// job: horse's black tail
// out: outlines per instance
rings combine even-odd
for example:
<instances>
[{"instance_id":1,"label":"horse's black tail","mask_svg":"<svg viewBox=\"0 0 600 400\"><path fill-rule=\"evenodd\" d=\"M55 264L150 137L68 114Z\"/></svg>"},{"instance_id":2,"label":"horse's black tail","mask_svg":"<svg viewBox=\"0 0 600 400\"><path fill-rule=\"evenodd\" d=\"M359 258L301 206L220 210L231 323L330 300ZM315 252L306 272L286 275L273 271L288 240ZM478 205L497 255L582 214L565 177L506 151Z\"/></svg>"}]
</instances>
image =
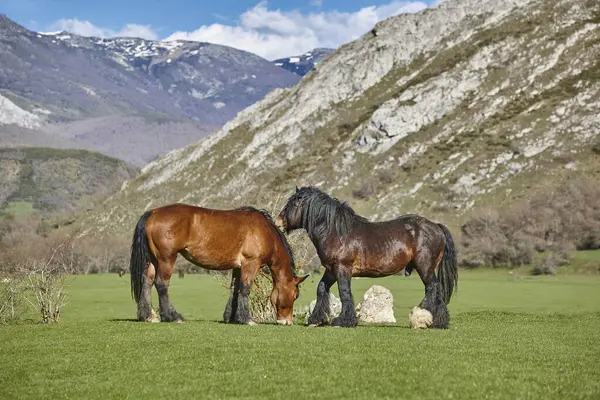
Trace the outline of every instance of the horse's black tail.
<instances>
[{"instance_id":1,"label":"horse's black tail","mask_svg":"<svg viewBox=\"0 0 600 400\"><path fill-rule=\"evenodd\" d=\"M450 231L442 224L437 224L441 227L446 239L446 244L443 256L438 268L438 276L442 297L445 303L448 304L455 288L458 286L458 279L457 258L455 245Z\"/></svg>"},{"instance_id":2,"label":"horse's black tail","mask_svg":"<svg viewBox=\"0 0 600 400\"><path fill-rule=\"evenodd\" d=\"M131 289L132 295L136 302L139 302L143 285L144 271L150 261L150 253L145 228L148 218L152 215L152 211L146 211L140 218L134 231L131 249L130 269L131 281Z\"/></svg>"}]
</instances>

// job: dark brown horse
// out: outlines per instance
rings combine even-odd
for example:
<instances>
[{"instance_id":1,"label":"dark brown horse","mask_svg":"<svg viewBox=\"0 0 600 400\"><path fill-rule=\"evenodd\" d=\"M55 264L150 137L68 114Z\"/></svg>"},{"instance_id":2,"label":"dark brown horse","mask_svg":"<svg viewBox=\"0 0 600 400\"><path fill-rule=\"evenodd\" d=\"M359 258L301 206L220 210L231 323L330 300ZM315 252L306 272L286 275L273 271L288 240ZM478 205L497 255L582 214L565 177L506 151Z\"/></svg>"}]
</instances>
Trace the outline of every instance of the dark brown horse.
<instances>
[{"instance_id":1,"label":"dark brown horse","mask_svg":"<svg viewBox=\"0 0 600 400\"><path fill-rule=\"evenodd\" d=\"M131 290L137 304L139 320L157 322L151 303L151 289L154 284L158 292L160 320L167 322L182 322L184 318L175 310L169 298L168 289L176 258L179 253L189 261L206 269L217 270L233 269L230 296L223 317L225 323L254 324L249 314L248 298L253 280L261 267L267 265L270 269L274 284L271 299L277 314L277 323L292 325L293 304L299 293L298 285L307 277L296 277L293 255L285 236L275 225L270 215L265 211L248 207L231 210L218 210L202 208L184 204L174 204L149 210L141 216L134 232L131 253Z\"/></svg>"},{"instance_id":2,"label":"dark brown horse","mask_svg":"<svg viewBox=\"0 0 600 400\"><path fill-rule=\"evenodd\" d=\"M371 222L355 213L352 208L314 187L303 187L290 197L277 219L277 224L287 232L302 228L306 230L316 249L322 264L326 270L317 288L317 303L307 322L312 325L322 325L327 323L329 306L329 290L337 280L342 307L341 315L332 321L335 326L355 327L357 321L351 289L351 277L382 277L391 275L403 270L410 271L415 267L425 286L425 296L419 307L429 310L433 316L433 328L448 328L449 314L446 306L449 302L458 278L455 248L451 234L445 226L430 221L420 215L407 215L383 222ZM435 268L439 265L437 278Z\"/></svg>"}]
</instances>

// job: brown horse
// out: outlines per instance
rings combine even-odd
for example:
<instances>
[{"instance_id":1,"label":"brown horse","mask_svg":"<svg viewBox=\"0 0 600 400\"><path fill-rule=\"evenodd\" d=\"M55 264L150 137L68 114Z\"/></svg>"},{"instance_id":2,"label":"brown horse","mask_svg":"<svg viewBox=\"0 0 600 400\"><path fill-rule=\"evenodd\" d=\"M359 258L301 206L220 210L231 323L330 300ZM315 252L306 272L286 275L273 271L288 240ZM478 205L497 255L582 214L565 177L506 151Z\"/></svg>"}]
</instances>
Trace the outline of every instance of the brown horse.
<instances>
[{"instance_id":1,"label":"brown horse","mask_svg":"<svg viewBox=\"0 0 600 400\"><path fill-rule=\"evenodd\" d=\"M174 204L149 210L141 216L134 232L131 253L131 290L137 304L139 320L157 322L151 303L151 289L154 284L158 292L160 320L167 322L181 322L185 319L176 312L169 298L168 288L178 253L189 261L206 269L221 270L233 269L230 295L223 318L225 323L254 324L249 314L248 298L253 280L261 267L267 265L270 269L274 284L271 299L277 314L277 323L292 325L293 304L299 294L298 286L307 276L300 278L296 276L293 255L285 236L276 226L268 212L248 207L231 210L214 210L183 204Z\"/></svg>"},{"instance_id":2,"label":"brown horse","mask_svg":"<svg viewBox=\"0 0 600 400\"><path fill-rule=\"evenodd\" d=\"M323 325L327 323L329 308L329 290L337 280L342 307L341 315L331 322L335 326L353 327L357 325L357 321L351 289L351 277L382 277L395 274L404 269L409 273L415 267L425 286L425 296L419 307L429 310L433 316L433 328L448 328L449 314L446 306L449 302L458 278L455 247L451 234L445 226L430 221L420 215L406 215L383 222L371 222L355 213L351 207L313 187L303 187L290 197L277 219L277 224L287 232L302 228L306 230L316 249L322 264L326 269L317 289L317 303L307 322L312 325ZM439 265L437 278L435 268Z\"/></svg>"}]
</instances>

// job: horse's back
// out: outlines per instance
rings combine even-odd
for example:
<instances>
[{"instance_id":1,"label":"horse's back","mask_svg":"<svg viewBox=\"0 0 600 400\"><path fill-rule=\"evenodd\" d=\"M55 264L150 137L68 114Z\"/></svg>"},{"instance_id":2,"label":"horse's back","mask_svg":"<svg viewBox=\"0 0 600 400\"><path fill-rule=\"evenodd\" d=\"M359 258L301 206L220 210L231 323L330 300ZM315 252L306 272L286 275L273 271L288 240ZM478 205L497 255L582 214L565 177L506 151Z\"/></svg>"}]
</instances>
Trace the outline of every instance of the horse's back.
<instances>
[{"instance_id":1,"label":"horse's back","mask_svg":"<svg viewBox=\"0 0 600 400\"><path fill-rule=\"evenodd\" d=\"M163 231L170 230L177 236L188 237L198 236L197 240L208 239L222 239L233 244L241 238L253 233L256 237L256 230L265 229L264 218L259 211L251 208L234 209L226 210L205 208L182 203L177 203L152 209L153 213L149 221Z\"/></svg>"},{"instance_id":2,"label":"horse's back","mask_svg":"<svg viewBox=\"0 0 600 400\"><path fill-rule=\"evenodd\" d=\"M441 233L437 224L418 214L406 214L393 219L376 222L361 222L356 225L349 237L349 242L353 243L358 253L365 257L377 259L381 263L403 264L416 255L423 241L429 237L436 236Z\"/></svg>"},{"instance_id":3,"label":"horse's back","mask_svg":"<svg viewBox=\"0 0 600 400\"><path fill-rule=\"evenodd\" d=\"M258 259L270 261L270 255L273 250L273 234L272 229L265 217L260 211L252 208L246 208L226 210L210 209L178 203L154 209L152 215L148 221L148 234L157 249L167 253L175 253L179 252L190 261L205 268L214 269L224 269L238 267L243 260L252 259Z\"/></svg>"}]
</instances>

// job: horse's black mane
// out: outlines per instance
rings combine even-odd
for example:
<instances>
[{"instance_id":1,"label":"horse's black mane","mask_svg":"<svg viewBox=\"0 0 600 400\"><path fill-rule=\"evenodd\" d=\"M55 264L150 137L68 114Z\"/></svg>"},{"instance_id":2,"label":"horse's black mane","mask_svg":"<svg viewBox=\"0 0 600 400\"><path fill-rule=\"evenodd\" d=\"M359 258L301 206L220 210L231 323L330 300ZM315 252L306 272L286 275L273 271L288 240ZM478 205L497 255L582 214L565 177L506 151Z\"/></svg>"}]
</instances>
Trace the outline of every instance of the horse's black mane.
<instances>
[{"instance_id":1,"label":"horse's black mane","mask_svg":"<svg viewBox=\"0 0 600 400\"><path fill-rule=\"evenodd\" d=\"M290 259L290 264L292 275L296 278L296 271L295 262L292 250L286 237L282 231L278 228L269 212L263 209L257 209L253 207L249 206L245 206L235 209L237 210L254 212L258 212L270 223L277 233Z\"/></svg>"},{"instance_id":2,"label":"horse's black mane","mask_svg":"<svg viewBox=\"0 0 600 400\"><path fill-rule=\"evenodd\" d=\"M296 194L297 198L301 200L302 206L302 223L303 227L311 238L315 238L320 242L324 241L329 235L333 226L337 236L344 236L348 234L356 221L367 222L367 219L357 214L346 202L342 202L335 198L331 197L316 187L305 187L298 190Z\"/></svg>"}]
</instances>

